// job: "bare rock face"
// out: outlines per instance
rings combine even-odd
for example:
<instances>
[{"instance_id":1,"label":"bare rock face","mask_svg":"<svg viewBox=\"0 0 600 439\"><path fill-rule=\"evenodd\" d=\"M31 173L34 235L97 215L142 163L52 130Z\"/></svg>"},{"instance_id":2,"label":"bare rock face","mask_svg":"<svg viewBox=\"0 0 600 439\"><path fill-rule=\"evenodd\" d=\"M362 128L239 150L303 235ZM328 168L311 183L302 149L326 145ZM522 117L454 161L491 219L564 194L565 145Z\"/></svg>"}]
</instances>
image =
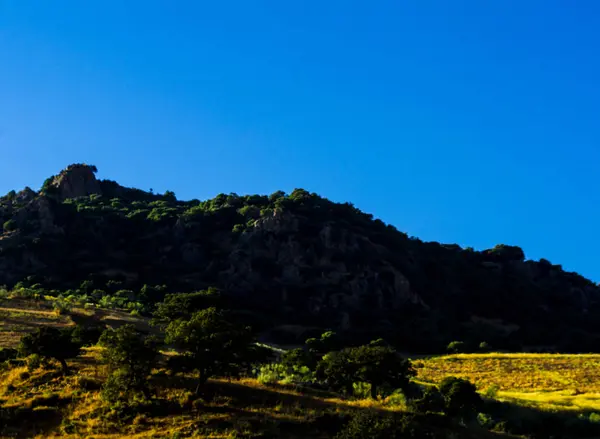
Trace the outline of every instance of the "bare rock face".
<instances>
[{"instance_id":1,"label":"bare rock face","mask_svg":"<svg viewBox=\"0 0 600 439\"><path fill-rule=\"evenodd\" d=\"M35 233L42 232L46 233L59 231L59 228L55 225L54 216L49 199L43 196L35 198L17 212L15 218L19 227L26 227L27 223L33 222L35 225Z\"/></svg>"},{"instance_id":2,"label":"bare rock face","mask_svg":"<svg viewBox=\"0 0 600 439\"><path fill-rule=\"evenodd\" d=\"M101 187L95 176L97 169L93 166L82 164L75 164L69 166L58 175L54 179L51 184L56 191L60 199L65 199L74 198L96 194L102 195Z\"/></svg>"},{"instance_id":3,"label":"bare rock face","mask_svg":"<svg viewBox=\"0 0 600 439\"><path fill-rule=\"evenodd\" d=\"M292 215L275 212L254 222L254 226L243 233L229 254L229 268L221 273L222 280L231 291L251 291L268 286L269 290L281 292L279 298L284 306L290 306L300 313L300 306L314 316L324 312L336 314L339 325L347 329L353 325L351 314L366 307L380 312L397 309L407 304L428 308L419 295L412 290L408 279L389 262L379 247L367 239L347 230L337 228L331 224L325 224L319 229L311 230L308 235L299 218ZM351 267L343 260L355 260Z\"/></svg>"}]
</instances>

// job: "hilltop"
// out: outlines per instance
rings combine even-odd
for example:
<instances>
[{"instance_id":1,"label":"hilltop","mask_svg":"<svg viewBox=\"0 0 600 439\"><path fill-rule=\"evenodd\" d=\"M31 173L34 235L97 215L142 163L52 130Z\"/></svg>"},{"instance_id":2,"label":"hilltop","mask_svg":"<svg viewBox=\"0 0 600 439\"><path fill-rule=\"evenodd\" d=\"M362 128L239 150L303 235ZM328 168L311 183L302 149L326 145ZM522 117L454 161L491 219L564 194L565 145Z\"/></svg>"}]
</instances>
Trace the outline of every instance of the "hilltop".
<instances>
[{"instance_id":1,"label":"hilltop","mask_svg":"<svg viewBox=\"0 0 600 439\"><path fill-rule=\"evenodd\" d=\"M588 279L545 260L529 261L521 248L503 244L482 252L413 238L347 203L336 203L302 189L265 195L221 194L210 200L178 200L173 192L158 194L121 186L117 182L96 178L96 167L78 163L47 179L39 192L28 188L0 196L0 285L79 297L93 304L110 303L147 313L168 293L189 292L212 288L220 290L220 300L252 320L267 340L282 344L297 344L330 328L358 342L382 336L407 352L441 352L451 340L464 340L471 349L484 342L496 349L524 350L535 349L586 352L597 351L600 333L600 288Z\"/></svg>"}]
</instances>

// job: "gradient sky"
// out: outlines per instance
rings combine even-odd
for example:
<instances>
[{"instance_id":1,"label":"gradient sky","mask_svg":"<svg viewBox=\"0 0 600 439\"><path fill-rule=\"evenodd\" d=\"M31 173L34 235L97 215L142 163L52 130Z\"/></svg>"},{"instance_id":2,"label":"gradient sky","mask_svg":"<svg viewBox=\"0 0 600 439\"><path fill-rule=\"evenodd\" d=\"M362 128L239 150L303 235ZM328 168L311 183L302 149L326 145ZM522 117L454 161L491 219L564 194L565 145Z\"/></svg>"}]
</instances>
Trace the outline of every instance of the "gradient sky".
<instances>
[{"instance_id":1,"label":"gradient sky","mask_svg":"<svg viewBox=\"0 0 600 439\"><path fill-rule=\"evenodd\" d=\"M347 201L419 238L485 249L499 243L520 245L531 260L544 257L598 281L600 238L600 1L511 0L270 1L0 0L0 194L29 185L39 189L44 179L73 162L88 162L99 167L99 176L144 189L173 190L179 198L209 198L221 192L265 193L302 187L337 201Z\"/></svg>"}]
</instances>

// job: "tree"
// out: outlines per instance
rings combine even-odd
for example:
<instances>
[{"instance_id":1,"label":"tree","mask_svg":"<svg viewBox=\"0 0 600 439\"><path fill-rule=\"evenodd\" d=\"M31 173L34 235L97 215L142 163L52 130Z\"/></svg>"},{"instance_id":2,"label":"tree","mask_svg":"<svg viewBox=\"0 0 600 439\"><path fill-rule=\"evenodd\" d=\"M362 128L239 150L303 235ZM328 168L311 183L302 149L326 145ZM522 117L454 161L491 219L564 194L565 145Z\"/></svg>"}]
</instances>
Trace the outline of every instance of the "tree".
<instances>
[{"instance_id":1,"label":"tree","mask_svg":"<svg viewBox=\"0 0 600 439\"><path fill-rule=\"evenodd\" d=\"M178 369L197 371L198 385L195 392L211 377L217 374L227 376L235 375L254 358L254 351L250 329L231 322L224 311L211 307L194 313L189 320L185 319L178 319L171 322L166 329L166 343L174 345L183 351L183 355L170 363Z\"/></svg>"},{"instance_id":2,"label":"tree","mask_svg":"<svg viewBox=\"0 0 600 439\"><path fill-rule=\"evenodd\" d=\"M148 398L149 392L147 384L147 378L151 371L158 353L153 338L142 336L133 325L126 325L114 330L105 330L100 339L100 344L105 348L102 354L102 358L109 368L109 377L104 389L104 395L110 400L127 399L130 392L140 392Z\"/></svg>"},{"instance_id":3,"label":"tree","mask_svg":"<svg viewBox=\"0 0 600 439\"><path fill-rule=\"evenodd\" d=\"M406 389L409 383L410 377L416 374L408 360L403 359L392 347L375 342L370 344L357 347L347 348L337 352L332 352L324 356L317 368L317 375L327 380L333 388L345 389L351 395L354 382L364 382L371 385L371 398L377 398L378 390L383 386L393 389Z\"/></svg>"},{"instance_id":4,"label":"tree","mask_svg":"<svg viewBox=\"0 0 600 439\"><path fill-rule=\"evenodd\" d=\"M326 354L318 364L316 371L316 375L318 379L326 381L329 386L337 391L342 390L348 395L352 395L353 391L353 384L356 380L356 367L351 362L349 348L341 351L336 351Z\"/></svg>"},{"instance_id":5,"label":"tree","mask_svg":"<svg viewBox=\"0 0 600 439\"><path fill-rule=\"evenodd\" d=\"M411 405L415 411L423 413L438 412L442 412L444 409L444 400L440 393L438 388L434 386L426 388L420 398L416 398L411 401Z\"/></svg>"},{"instance_id":6,"label":"tree","mask_svg":"<svg viewBox=\"0 0 600 439\"><path fill-rule=\"evenodd\" d=\"M453 377L447 377L440 383L439 390L444 400L444 411L450 416L459 416L465 419L477 413L482 404L482 400L476 390L475 385L464 379Z\"/></svg>"},{"instance_id":7,"label":"tree","mask_svg":"<svg viewBox=\"0 0 600 439\"><path fill-rule=\"evenodd\" d=\"M175 193L172 191L168 190L164 192L163 198L169 201L173 201L173 202L177 200L176 197Z\"/></svg>"},{"instance_id":8,"label":"tree","mask_svg":"<svg viewBox=\"0 0 600 439\"><path fill-rule=\"evenodd\" d=\"M479 350L482 352L489 352L491 351L491 347L488 343L484 341L479 344Z\"/></svg>"},{"instance_id":9,"label":"tree","mask_svg":"<svg viewBox=\"0 0 600 439\"><path fill-rule=\"evenodd\" d=\"M66 360L75 357L79 355L81 346L73 340L71 329L59 329L51 327L41 327L34 332L23 337L20 342L19 350L22 355L26 356L36 354L43 357L57 360L61 365L64 374L68 374L69 370Z\"/></svg>"},{"instance_id":10,"label":"tree","mask_svg":"<svg viewBox=\"0 0 600 439\"><path fill-rule=\"evenodd\" d=\"M295 367L308 367L309 369L313 369L315 364L312 355L304 349L300 348L296 348L298 349L289 350L284 353L281 357L280 362L285 368L292 369Z\"/></svg>"},{"instance_id":11,"label":"tree","mask_svg":"<svg viewBox=\"0 0 600 439\"><path fill-rule=\"evenodd\" d=\"M453 341L448 344L447 348L448 352L455 354L464 353L466 353L467 349L466 343L461 341Z\"/></svg>"},{"instance_id":12,"label":"tree","mask_svg":"<svg viewBox=\"0 0 600 439\"><path fill-rule=\"evenodd\" d=\"M502 244L497 244L493 249L487 250L484 253L498 257L502 260L513 261L525 261L525 256L524 252L519 246L513 246Z\"/></svg>"},{"instance_id":13,"label":"tree","mask_svg":"<svg viewBox=\"0 0 600 439\"><path fill-rule=\"evenodd\" d=\"M219 290L212 288L208 288L210 289L191 293L167 294L162 302L157 304L156 309L153 315L153 319L154 323L167 323L179 319L189 319L194 312L203 309L217 305L220 298L220 294Z\"/></svg>"}]
</instances>

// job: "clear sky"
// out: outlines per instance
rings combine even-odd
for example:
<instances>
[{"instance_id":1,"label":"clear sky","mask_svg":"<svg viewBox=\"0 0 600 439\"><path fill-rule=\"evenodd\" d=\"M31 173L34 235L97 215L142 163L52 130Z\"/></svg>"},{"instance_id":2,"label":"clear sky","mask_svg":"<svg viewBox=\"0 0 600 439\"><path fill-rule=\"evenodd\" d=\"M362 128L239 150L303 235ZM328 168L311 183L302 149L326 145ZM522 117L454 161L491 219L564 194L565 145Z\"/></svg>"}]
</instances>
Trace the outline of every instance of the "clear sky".
<instances>
[{"instance_id":1,"label":"clear sky","mask_svg":"<svg viewBox=\"0 0 600 439\"><path fill-rule=\"evenodd\" d=\"M173 190L179 198L209 198L221 192L264 193L301 187L337 201L347 201L419 238L484 249L499 243L520 245L531 259L545 258L600 282L600 207L600 1L511 0L272 1L0 0L0 194L29 185L39 189L44 179L72 162L88 162L99 167L99 176L144 189Z\"/></svg>"}]
</instances>

